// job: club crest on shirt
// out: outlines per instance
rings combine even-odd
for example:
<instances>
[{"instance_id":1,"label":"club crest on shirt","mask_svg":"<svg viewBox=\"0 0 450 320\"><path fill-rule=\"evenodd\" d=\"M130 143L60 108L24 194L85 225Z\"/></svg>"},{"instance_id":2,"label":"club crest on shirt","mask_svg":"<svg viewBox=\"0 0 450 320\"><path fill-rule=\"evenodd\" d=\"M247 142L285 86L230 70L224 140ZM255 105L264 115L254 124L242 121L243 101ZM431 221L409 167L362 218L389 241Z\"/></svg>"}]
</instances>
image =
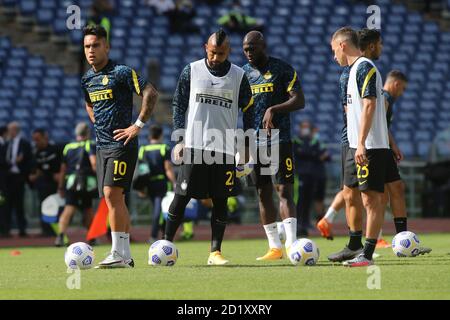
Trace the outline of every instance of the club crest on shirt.
<instances>
[{"instance_id":1,"label":"club crest on shirt","mask_svg":"<svg viewBox=\"0 0 450 320\"><path fill-rule=\"evenodd\" d=\"M109 82L109 80L107 76L108 75L105 75L102 80L102 85L106 86Z\"/></svg>"},{"instance_id":2,"label":"club crest on shirt","mask_svg":"<svg viewBox=\"0 0 450 320\"><path fill-rule=\"evenodd\" d=\"M263 75L264 79L268 80L272 78L272 73L271 75L270 71L268 71Z\"/></svg>"}]
</instances>

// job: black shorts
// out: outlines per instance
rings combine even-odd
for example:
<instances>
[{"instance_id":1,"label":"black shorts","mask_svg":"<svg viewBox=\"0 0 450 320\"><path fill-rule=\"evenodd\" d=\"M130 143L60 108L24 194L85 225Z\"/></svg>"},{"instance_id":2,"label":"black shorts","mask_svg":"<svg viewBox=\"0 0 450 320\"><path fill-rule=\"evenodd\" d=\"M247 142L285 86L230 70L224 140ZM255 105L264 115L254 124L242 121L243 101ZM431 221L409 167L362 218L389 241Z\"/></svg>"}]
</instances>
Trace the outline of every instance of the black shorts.
<instances>
[{"instance_id":1,"label":"black shorts","mask_svg":"<svg viewBox=\"0 0 450 320\"><path fill-rule=\"evenodd\" d=\"M216 153L208 151L188 149L184 149L185 157L190 156L190 163L184 163L180 165L175 192L177 194L197 199L218 198L227 198L233 194L235 183L235 163L234 156L230 155ZM207 164L202 161L203 156L222 158L221 163L217 163Z\"/></svg>"},{"instance_id":2,"label":"black shorts","mask_svg":"<svg viewBox=\"0 0 450 320\"><path fill-rule=\"evenodd\" d=\"M130 189L138 155L138 148L134 147L125 147L121 148L103 149L98 149L96 154L97 164L96 162L98 186L100 197L104 197L103 190L103 186L115 186L123 188L125 193L130 190Z\"/></svg>"},{"instance_id":3,"label":"black shorts","mask_svg":"<svg viewBox=\"0 0 450 320\"><path fill-rule=\"evenodd\" d=\"M84 192L79 192L67 190L65 192L65 204L74 206L81 210L85 210L91 208L92 208L92 203L93 197L92 193Z\"/></svg>"},{"instance_id":4,"label":"black shorts","mask_svg":"<svg viewBox=\"0 0 450 320\"><path fill-rule=\"evenodd\" d=\"M347 154L347 159L346 164L350 163L352 159L355 164L352 171L349 166L347 173L350 181L357 181L357 185L360 191L366 191L370 190L384 193L384 185L386 182L387 167L388 157L391 156L391 149L367 149L366 154L369 164L361 167L354 162L354 156L357 149L350 148ZM345 185L349 187L356 187L353 185ZM347 171L347 164L346 169Z\"/></svg>"},{"instance_id":5,"label":"black shorts","mask_svg":"<svg viewBox=\"0 0 450 320\"><path fill-rule=\"evenodd\" d=\"M396 159L392 149L389 149L389 154L387 158L386 178L385 183L391 183L396 181L401 180L401 179Z\"/></svg>"},{"instance_id":6,"label":"black shorts","mask_svg":"<svg viewBox=\"0 0 450 320\"><path fill-rule=\"evenodd\" d=\"M253 185L257 187L273 183L281 185L290 184L294 184L294 165L293 156L292 143L283 143L279 144L279 150L278 169L274 175L266 174L262 174L261 168L269 168L271 164L262 164L259 158L260 150L259 146L257 152L258 158L252 172L248 177L248 184ZM267 154L270 156L271 150L269 147ZM267 151L265 149L261 151L264 153Z\"/></svg>"}]
</instances>

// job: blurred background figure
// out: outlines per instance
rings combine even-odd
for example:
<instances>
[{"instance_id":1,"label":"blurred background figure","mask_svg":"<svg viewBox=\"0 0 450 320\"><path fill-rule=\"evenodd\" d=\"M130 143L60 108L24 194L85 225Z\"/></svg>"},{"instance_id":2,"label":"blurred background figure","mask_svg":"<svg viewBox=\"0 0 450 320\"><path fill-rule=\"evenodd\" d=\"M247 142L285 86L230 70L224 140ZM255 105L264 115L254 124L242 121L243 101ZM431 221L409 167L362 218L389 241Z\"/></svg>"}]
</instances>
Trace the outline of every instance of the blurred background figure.
<instances>
[{"instance_id":1,"label":"blurred background figure","mask_svg":"<svg viewBox=\"0 0 450 320\"><path fill-rule=\"evenodd\" d=\"M65 198L65 207L59 219L59 231L55 241L55 246L59 247L69 245L69 240L66 233L73 215L77 209L83 212L83 224L88 230L94 216L92 205L93 199L97 192L96 173L96 147L94 142L90 140L90 129L87 123L83 122L77 125L75 129L76 141L69 143L64 147L58 190L61 196ZM95 241L90 241L91 245L95 244Z\"/></svg>"},{"instance_id":2,"label":"blurred background figure","mask_svg":"<svg viewBox=\"0 0 450 320\"><path fill-rule=\"evenodd\" d=\"M33 163L29 178L31 186L35 189L38 195L39 203L39 209L46 197L56 193L58 188L59 174L61 163L61 153L58 147L49 141L48 132L42 128L33 130L32 139L34 144L33 157ZM44 236L55 236L56 234L50 225L42 220L42 214L40 211L39 219L40 217L41 235Z\"/></svg>"},{"instance_id":3,"label":"blurred background figure","mask_svg":"<svg viewBox=\"0 0 450 320\"><path fill-rule=\"evenodd\" d=\"M107 33L107 41L110 42L111 24L110 15L112 15L114 8L108 0L95 0L92 5L90 14L88 22L88 25L100 25L106 29Z\"/></svg>"},{"instance_id":4,"label":"blurred background figure","mask_svg":"<svg viewBox=\"0 0 450 320\"><path fill-rule=\"evenodd\" d=\"M175 9L175 2L172 0L147 0L146 3L146 4L155 9L157 14L161 15L165 14L170 11Z\"/></svg>"},{"instance_id":5,"label":"blurred background figure","mask_svg":"<svg viewBox=\"0 0 450 320\"><path fill-rule=\"evenodd\" d=\"M319 149L318 159L315 163L315 167L314 172L315 172L314 179L315 179L314 184L315 186L313 195L314 203L314 209L316 216L316 220L319 220L324 215L325 211L325 207L324 202L326 190L326 183L327 179L326 164L327 162L331 161L331 155L325 147L320 138L319 129L315 124L312 129L312 141L313 145L317 144Z\"/></svg>"},{"instance_id":6,"label":"blurred background figure","mask_svg":"<svg viewBox=\"0 0 450 320\"><path fill-rule=\"evenodd\" d=\"M310 218L310 211L316 198L323 198L323 196L317 197L316 195L318 182L323 182L322 178L324 174L322 166L320 165L322 152L320 144L318 140L314 138L312 124L308 121L302 121L299 126L299 135L293 139L293 148L296 172L299 180L297 210L298 227L297 235L303 237L308 235L308 229L312 228Z\"/></svg>"},{"instance_id":7,"label":"blurred background figure","mask_svg":"<svg viewBox=\"0 0 450 320\"><path fill-rule=\"evenodd\" d=\"M175 8L166 12L169 19L170 25L170 33L199 33L199 28L193 21L193 19L196 15L196 13L193 2L190 0L175 0Z\"/></svg>"},{"instance_id":8,"label":"blurred background figure","mask_svg":"<svg viewBox=\"0 0 450 320\"><path fill-rule=\"evenodd\" d=\"M264 26L262 22L255 18L245 14L243 9L239 0L234 0L233 3L232 9L217 20L218 24L225 29L230 32L242 33L243 34L247 33L250 31L254 30L262 32L264 30Z\"/></svg>"},{"instance_id":9,"label":"blurred background figure","mask_svg":"<svg viewBox=\"0 0 450 320\"><path fill-rule=\"evenodd\" d=\"M9 166L6 179L7 179L7 184L6 193L7 203L5 225L5 234L8 235L10 231L12 222L13 212L15 213L16 225L19 230L19 237L27 237L26 226L27 228L27 222L24 211L24 200L25 186L31 169L32 157L31 145L26 139L22 137L20 124L14 121L8 124L8 132L9 138L7 146L6 159Z\"/></svg>"},{"instance_id":10,"label":"blurred background figure","mask_svg":"<svg viewBox=\"0 0 450 320\"><path fill-rule=\"evenodd\" d=\"M423 212L422 213L424 217L432 216L441 217L445 217L450 211L450 128L441 132L435 137L433 145L431 149L428 161L424 169L425 179L425 187L422 194L423 208Z\"/></svg>"},{"instance_id":11,"label":"blurred background figure","mask_svg":"<svg viewBox=\"0 0 450 320\"><path fill-rule=\"evenodd\" d=\"M6 224L4 220L6 217L6 178L9 166L6 160L7 144L6 140L8 131L6 126L1 126L0 129L0 238L9 236L5 229Z\"/></svg>"},{"instance_id":12,"label":"blurred background figure","mask_svg":"<svg viewBox=\"0 0 450 320\"><path fill-rule=\"evenodd\" d=\"M133 184L134 189L139 190L142 197L148 196L153 204L152 229L151 228L150 242L152 243L159 239L159 233L162 198L166 195L167 191L172 190L176 180L171 161L171 155L169 146L163 142L163 130L161 126L157 125L152 125L149 130L149 144L140 147L138 159L138 177Z\"/></svg>"}]
</instances>

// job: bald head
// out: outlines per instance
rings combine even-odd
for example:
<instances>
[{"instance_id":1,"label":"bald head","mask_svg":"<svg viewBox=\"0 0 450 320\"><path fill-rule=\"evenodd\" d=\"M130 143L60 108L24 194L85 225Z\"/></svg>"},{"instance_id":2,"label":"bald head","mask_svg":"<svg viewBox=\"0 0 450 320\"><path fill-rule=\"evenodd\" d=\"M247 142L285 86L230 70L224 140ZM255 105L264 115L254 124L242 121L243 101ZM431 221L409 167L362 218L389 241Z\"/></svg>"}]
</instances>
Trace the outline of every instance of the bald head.
<instances>
[{"instance_id":1,"label":"bald head","mask_svg":"<svg viewBox=\"0 0 450 320\"><path fill-rule=\"evenodd\" d=\"M205 48L207 56L207 62L210 67L214 69L218 68L221 64L227 60L230 52L230 43L227 35L221 28L219 31L212 34L209 38L207 43L205 44Z\"/></svg>"},{"instance_id":2,"label":"bald head","mask_svg":"<svg viewBox=\"0 0 450 320\"><path fill-rule=\"evenodd\" d=\"M260 44L264 44L265 46L265 41L264 37L262 33L258 31L250 31L249 34L248 32L244 38L243 43L249 43Z\"/></svg>"},{"instance_id":3,"label":"bald head","mask_svg":"<svg viewBox=\"0 0 450 320\"><path fill-rule=\"evenodd\" d=\"M267 61L268 57L266 53L266 43L264 37L262 33L258 31L249 31L244 38L243 43L243 47L244 53L247 59L251 65L256 66L262 66Z\"/></svg>"},{"instance_id":4,"label":"bald head","mask_svg":"<svg viewBox=\"0 0 450 320\"><path fill-rule=\"evenodd\" d=\"M8 124L8 132L10 136L12 139L16 137L20 132L20 125L17 121L13 121Z\"/></svg>"}]
</instances>

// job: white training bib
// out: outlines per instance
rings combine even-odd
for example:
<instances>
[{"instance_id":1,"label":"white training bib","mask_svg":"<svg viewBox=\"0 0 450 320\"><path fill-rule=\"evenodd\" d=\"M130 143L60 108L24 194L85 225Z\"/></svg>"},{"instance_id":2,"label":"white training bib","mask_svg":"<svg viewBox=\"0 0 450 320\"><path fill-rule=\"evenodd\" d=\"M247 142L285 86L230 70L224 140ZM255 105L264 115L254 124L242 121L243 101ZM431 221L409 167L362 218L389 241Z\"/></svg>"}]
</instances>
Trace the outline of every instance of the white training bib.
<instances>
[{"instance_id":1,"label":"white training bib","mask_svg":"<svg viewBox=\"0 0 450 320\"><path fill-rule=\"evenodd\" d=\"M234 133L237 128L239 94L241 81L244 74L244 70L232 63L228 73L222 77L217 77L211 74L207 68L205 59L201 59L190 64L191 69L190 92L189 106L185 116L186 118L185 147L190 148L214 151L221 153L226 153L234 156L235 152L235 146Z\"/></svg>"},{"instance_id":2,"label":"white training bib","mask_svg":"<svg viewBox=\"0 0 450 320\"><path fill-rule=\"evenodd\" d=\"M374 72L376 75L376 109L372 121L371 127L365 142L366 149L388 149L389 145L388 130L387 125L385 104L385 100L382 94L382 79L379 71L371 60L361 57L353 64L350 71L347 89L347 134L350 148L357 148L361 121L361 115L363 107L363 104L361 96L363 93L359 91L357 81L357 70L360 63L367 61L375 68L367 75L365 83L369 81Z\"/></svg>"}]
</instances>

